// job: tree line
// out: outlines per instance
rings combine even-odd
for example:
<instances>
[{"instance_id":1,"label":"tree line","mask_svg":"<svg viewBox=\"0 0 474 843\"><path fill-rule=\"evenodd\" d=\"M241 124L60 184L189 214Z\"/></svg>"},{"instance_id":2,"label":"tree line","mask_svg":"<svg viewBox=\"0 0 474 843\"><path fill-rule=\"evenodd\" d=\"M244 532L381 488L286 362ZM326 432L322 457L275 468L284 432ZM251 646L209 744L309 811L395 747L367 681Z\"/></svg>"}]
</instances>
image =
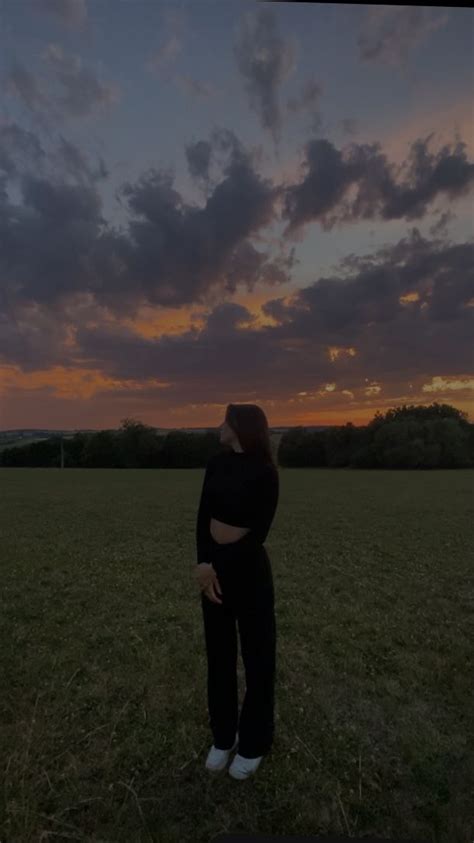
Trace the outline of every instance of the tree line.
<instances>
[{"instance_id":1,"label":"tree line","mask_svg":"<svg viewBox=\"0 0 474 843\"><path fill-rule=\"evenodd\" d=\"M464 468L474 467L474 425L467 420L467 414L450 405L435 403L429 406L405 405L388 410L385 414L378 412L367 426L355 427L351 422L324 430L312 431L302 426L294 427L283 433L274 454L275 462L282 467L317 467L405 469ZM76 434L69 438L54 436L28 444L6 447L0 454L0 467L127 468L185 468L204 467L211 456L223 450L215 428L199 434L174 430L159 436L152 427L130 418L122 420L119 429Z\"/></svg>"}]
</instances>

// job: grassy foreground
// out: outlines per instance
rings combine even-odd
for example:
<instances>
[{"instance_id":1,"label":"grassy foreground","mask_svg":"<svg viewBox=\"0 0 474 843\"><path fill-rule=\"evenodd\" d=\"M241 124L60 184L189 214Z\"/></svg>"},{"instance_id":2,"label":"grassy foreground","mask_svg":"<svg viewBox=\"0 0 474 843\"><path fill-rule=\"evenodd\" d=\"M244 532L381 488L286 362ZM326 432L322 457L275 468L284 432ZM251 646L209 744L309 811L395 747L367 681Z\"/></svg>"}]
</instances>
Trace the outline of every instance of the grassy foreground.
<instances>
[{"instance_id":1,"label":"grassy foreground","mask_svg":"<svg viewBox=\"0 0 474 843\"><path fill-rule=\"evenodd\" d=\"M0 744L0 839L2 843L52 840L206 843L220 832L371 835L444 843L469 843L474 829L473 629L474 611L474 470L380 471L280 468L280 505L266 545L273 566L277 625L276 733L274 747L253 779L237 783L225 773L212 777L203 767L212 740L207 717L207 669L199 593L193 578L195 561L194 528L204 470L1 469ZM240 700L245 691L243 667L239 656Z\"/></svg>"}]
</instances>

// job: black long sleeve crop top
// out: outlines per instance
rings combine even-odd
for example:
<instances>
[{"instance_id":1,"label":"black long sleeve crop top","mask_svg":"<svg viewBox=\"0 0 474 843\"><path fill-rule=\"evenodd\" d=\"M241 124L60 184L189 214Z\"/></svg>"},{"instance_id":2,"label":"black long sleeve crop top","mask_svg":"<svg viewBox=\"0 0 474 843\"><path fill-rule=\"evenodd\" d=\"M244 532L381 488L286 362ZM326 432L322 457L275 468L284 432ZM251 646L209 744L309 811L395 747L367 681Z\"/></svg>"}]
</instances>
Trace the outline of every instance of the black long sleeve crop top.
<instances>
[{"instance_id":1,"label":"black long sleeve crop top","mask_svg":"<svg viewBox=\"0 0 474 843\"><path fill-rule=\"evenodd\" d=\"M264 544L276 511L279 495L279 476L277 468L272 464L262 463L246 452L237 452L232 449L213 455L207 463L199 505L196 526L196 539L197 563L211 563L210 555L213 545L213 540L209 530L211 517L234 526L251 528L238 542Z\"/></svg>"}]
</instances>

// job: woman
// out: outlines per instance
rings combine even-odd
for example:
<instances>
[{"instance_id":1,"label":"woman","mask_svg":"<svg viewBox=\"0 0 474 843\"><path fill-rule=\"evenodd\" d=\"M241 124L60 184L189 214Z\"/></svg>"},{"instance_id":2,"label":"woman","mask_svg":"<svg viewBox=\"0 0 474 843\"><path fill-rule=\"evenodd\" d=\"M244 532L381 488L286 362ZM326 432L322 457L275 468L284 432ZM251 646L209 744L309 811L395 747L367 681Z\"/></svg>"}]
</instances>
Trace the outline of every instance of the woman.
<instances>
[{"instance_id":1,"label":"woman","mask_svg":"<svg viewBox=\"0 0 474 843\"><path fill-rule=\"evenodd\" d=\"M225 769L230 753L238 746L239 750L228 772L235 778L244 779L256 771L262 759L270 750L274 734L274 697L276 646L276 633L273 580L270 560L264 546L277 506L279 494L279 473L273 460L266 416L260 407L250 404L228 404L219 440L226 447L207 462L196 523L197 578L201 593L208 667L208 707L214 742L206 762L206 769L213 771ZM236 621L238 626L246 679L246 693L239 721L238 717L237 644Z\"/></svg>"}]
</instances>

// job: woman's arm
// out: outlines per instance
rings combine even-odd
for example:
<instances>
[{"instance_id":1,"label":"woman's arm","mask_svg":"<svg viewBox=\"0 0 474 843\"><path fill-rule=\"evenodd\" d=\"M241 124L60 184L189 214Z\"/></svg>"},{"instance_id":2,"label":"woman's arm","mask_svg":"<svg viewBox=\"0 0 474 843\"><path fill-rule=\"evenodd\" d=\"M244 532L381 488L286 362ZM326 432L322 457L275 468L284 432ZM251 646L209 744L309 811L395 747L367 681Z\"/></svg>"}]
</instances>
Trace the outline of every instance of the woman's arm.
<instances>
[{"instance_id":1,"label":"woman's arm","mask_svg":"<svg viewBox=\"0 0 474 843\"><path fill-rule=\"evenodd\" d=\"M208 460L203 482L196 523L196 544L197 564L208 563L210 547L211 546L209 525L210 521L210 509L208 493L208 483L214 467L215 455Z\"/></svg>"},{"instance_id":2,"label":"woman's arm","mask_svg":"<svg viewBox=\"0 0 474 843\"><path fill-rule=\"evenodd\" d=\"M278 471L274 465L267 465L257 479L254 489L254 514L250 523L250 531L247 535L252 540L260 544L264 544L268 535L277 508L279 497L279 475Z\"/></svg>"}]
</instances>

